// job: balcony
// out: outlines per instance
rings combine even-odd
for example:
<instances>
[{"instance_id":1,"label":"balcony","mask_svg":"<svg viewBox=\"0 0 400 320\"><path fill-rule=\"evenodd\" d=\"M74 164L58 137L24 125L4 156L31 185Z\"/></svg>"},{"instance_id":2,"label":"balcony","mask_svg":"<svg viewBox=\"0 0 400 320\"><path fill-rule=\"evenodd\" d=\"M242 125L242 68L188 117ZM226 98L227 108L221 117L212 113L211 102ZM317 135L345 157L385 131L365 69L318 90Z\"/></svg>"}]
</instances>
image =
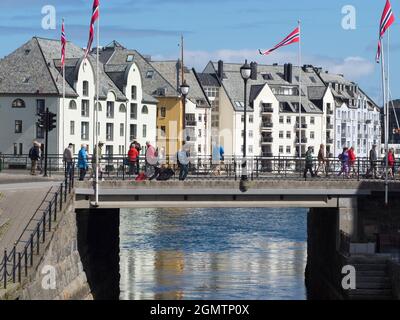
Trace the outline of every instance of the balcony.
<instances>
[{"instance_id":1,"label":"balcony","mask_svg":"<svg viewBox=\"0 0 400 320\"><path fill-rule=\"evenodd\" d=\"M264 129L272 129L273 127L273 123L271 122L264 122L261 124L261 128Z\"/></svg>"},{"instance_id":2,"label":"balcony","mask_svg":"<svg viewBox=\"0 0 400 320\"><path fill-rule=\"evenodd\" d=\"M308 141L308 139L306 138L302 138L301 140L301 144L306 144ZM299 138L296 138L296 144L300 143L299 142Z\"/></svg>"},{"instance_id":3,"label":"balcony","mask_svg":"<svg viewBox=\"0 0 400 320\"><path fill-rule=\"evenodd\" d=\"M262 137L261 139L261 143L264 144L274 143L273 142L273 137Z\"/></svg>"},{"instance_id":4,"label":"balcony","mask_svg":"<svg viewBox=\"0 0 400 320\"><path fill-rule=\"evenodd\" d=\"M309 126L305 123L302 123L301 126L302 129L307 129L308 127ZM300 123L296 123L296 130L299 130L300 125L298 124Z\"/></svg>"},{"instance_id":5,"label":"balcony","mask_svg":"<svg viewBox=\"0 0 400 320\"><path fill-rule=\"evenodd\" d=\"M261 113L267 114L269 113L273 113L273 107L269 105L263 104L261 109Z\"/></svg>"},{"instance_id":6,"label":"balcony","mask_svg":"<svg viewBox=\"0 0 400 320\"><path fill-rule=\"evenodd\" d=\"M197 125L197 121L193 120L186 120L186 127L196 127Z\"/></svg>"}]
</instances>

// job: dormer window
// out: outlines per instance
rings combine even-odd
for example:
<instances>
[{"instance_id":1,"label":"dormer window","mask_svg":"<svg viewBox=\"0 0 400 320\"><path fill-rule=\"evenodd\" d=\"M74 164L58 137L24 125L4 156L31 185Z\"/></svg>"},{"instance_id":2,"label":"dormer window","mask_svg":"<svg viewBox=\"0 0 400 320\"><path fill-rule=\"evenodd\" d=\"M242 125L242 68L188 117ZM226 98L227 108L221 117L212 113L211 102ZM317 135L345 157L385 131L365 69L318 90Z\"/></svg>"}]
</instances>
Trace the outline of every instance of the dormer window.
<instances>
[{"instance_id":1,"label":"dormer window","mask_svg":"<svg viewBox=\"0 0 400 320\"><path fill-rule=\"evenodd\" d=\"M132 62L134 59L134 55L131 54L127 55L126 63L127 62Z\"/></svg>"},{"instance_id":2,"label":"dormer window","mask_svg":"<svg viewBox=\"0 0 400 320\"><path fill-rule=\"evenodd\" d=\"M12 108L25 108L26 106L24 100L20 99L17 99L13 101L12 104Z\"/></svg>"},{"instance_id":3,"label":"dormer window","mask_svg":"<svg viewBox=\"0 0 400 320\"><path fill-rule=\"evenodd\" d=\"M154 75L154 71L152 70L148 70L146 73L146 78L148 79L152 79Z\"/></svg>"},{"instance_id":4,"label":"dormer window","mask_svg":"<svg viewBox=\"0 0 400 320\"><path fill-rule=\"evenodd\" d=\"M262 76L264 80L273 80L273 76L269 73L265 74L262 75Z\"/></svg>"}]
</instances>

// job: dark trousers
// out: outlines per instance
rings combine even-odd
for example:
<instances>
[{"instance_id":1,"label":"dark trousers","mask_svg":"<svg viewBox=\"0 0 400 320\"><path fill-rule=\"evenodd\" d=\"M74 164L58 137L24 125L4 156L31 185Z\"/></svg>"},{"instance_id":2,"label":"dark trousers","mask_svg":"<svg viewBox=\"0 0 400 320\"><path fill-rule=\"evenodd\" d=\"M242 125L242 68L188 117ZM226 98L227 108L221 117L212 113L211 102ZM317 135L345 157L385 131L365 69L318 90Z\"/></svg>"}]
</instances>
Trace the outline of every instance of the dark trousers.
<instances>
[{"instance_id":1,"label":"dark trousers","mask_svg":"<svg viewBox=\"0 0 400 320\"><path fill-rule=\"evenodd\" d=\"M79 181L83 181L85 177L87 172L87 168L80 168L79 173Z\"/></svg>"},{"instance_id":2,"label":"dark trousers","mask_svg":"<svg viewBox=\"0 0 400 320\"><path fill-rule=\"evenodd\" d=\"M161 168L157 167L158 166L153 166L154 170L154 174L149 178L150 181L155 179L159 176L161 172Z\"/></svg>"},{"instance_id":3,"label":"dark trousers","mask_svg":"<svg viewBox=\"0 0 400 320\"><path fill-rule=\"evenodd\" d=\"M137 160L132 160L134 161L129 161L129 175L138 174L139 170L138 172Z\"/></svg>"},{"instance_id":4,"label":"dark trousers","mask_svg":"<svg viewBox=\"0 0 400 320\"><path fill-rule=\"evenodd\" d=\"M187 165L179 164L180 171L179 178L180 181L184 181L186 178L188 174L189 166L190 165Z\"/></svg>"},{"instance_id":5,"label":"dark trousers","mask_svg":"<svg viewBox=\"0 0 400 320\"><path fill-rule=\"evenodd\" d=\"M72 172L73 164L72 162L66 162L65 167L65 177L71 177Z\"/></svg>"},{"instance_id":6,"label":"dark trousers","mask_svg":"<svg viewBox=\"0 0 400 320\"><path fill-rule=\"evenodd\" d=\"M312 177L314 177L313 169L312 168L312 164L306 164L306 166L304 172L304 177L305 179L309 170L310 172Z\"/></svg>"}]
</instances>

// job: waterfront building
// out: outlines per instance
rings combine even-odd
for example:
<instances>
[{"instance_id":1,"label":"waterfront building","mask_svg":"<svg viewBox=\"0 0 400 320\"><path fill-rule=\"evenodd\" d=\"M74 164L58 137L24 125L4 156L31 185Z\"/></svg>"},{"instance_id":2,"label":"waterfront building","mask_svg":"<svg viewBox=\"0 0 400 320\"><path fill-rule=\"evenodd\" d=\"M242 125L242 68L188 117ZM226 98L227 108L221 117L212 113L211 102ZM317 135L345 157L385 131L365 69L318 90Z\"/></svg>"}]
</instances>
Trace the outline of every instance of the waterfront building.
<instances>
[{"instance_id":1,"label":"waterfront building","mask_svg":"<svg viewBox=\"0 0 400 320\"><path fill-rule=\"evenodd\" d=\"M400 100L394 100L389 102L389 135L388 139L389 143L389 147L394 149L395 158L398 159L400 158L400 132L399 128L400 114ZM382 132L384 132L385 125L384 120L384 111L381 107L381 122ZM381 148L381 152L384 153L384 136L382 133Z\"/></svg>"}]
</instances>

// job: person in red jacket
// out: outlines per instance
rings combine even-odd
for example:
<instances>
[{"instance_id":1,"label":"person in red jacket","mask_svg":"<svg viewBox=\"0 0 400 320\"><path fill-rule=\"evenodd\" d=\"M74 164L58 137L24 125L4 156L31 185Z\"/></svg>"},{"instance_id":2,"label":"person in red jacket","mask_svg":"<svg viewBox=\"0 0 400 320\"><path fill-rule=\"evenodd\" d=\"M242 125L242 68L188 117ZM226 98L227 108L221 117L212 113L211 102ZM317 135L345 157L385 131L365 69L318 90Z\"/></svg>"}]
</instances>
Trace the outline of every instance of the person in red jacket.
<instances>
[{"instance_id":1,"label":"person in red jacket","mask_svg":"<svg viewBox=\"0 0 400 320\"><path fill-rule=\"evenodd\" d=\"M388 155L388 163L389 173L390 177L394 179L395 165L394 150L392 149L390 149Z\"/></svg>"},{"instance_id":2,"label":"person in red jacket","mask_svg":"<svg viewBox=\"0 0 400 320\"><path fill-rule=\"evenodd\" d=\"M139 153L137 149L135 144L132 143L128 152L129 173L129 175L138 174L137 169L137 163L139 155Z\"/></svg>"},{"instance_id":3,"label":"person in red jacket","mask_svg":"<svg viewBox=\"0 0 400 320\"><path fill-rule=\"evenodd\" d=\"M354 152L354 147L351 147L348 152L349 158L349 172L354 174L355 176L357 175L355 167L356 159L355 150Z\"/></svg>"}]
</instances>

